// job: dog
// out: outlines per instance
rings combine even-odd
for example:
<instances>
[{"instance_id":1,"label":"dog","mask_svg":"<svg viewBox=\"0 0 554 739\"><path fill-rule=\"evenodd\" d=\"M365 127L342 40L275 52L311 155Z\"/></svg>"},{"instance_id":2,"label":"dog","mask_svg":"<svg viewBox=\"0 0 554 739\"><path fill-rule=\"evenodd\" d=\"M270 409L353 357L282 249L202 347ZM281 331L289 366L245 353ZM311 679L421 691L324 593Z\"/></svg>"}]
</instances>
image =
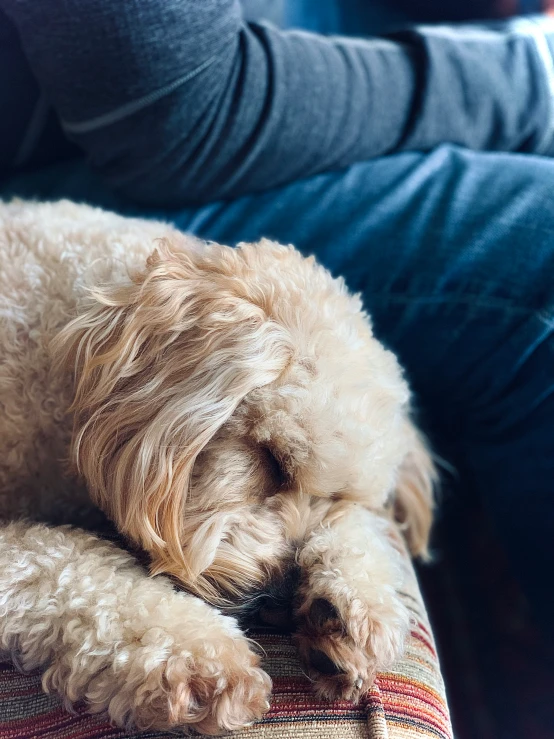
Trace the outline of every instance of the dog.
<instances>
[{"instance_id":1,"label":"dog","mask_svg":"<svg viewBox=\"0 0 554 739\"><path fill-rule=\"evenodd\" d=\"M268 707L271 682L233 612L258 604L270 622L283 604L273 594L288 591L297 647L317 693L327 698L356 700L370 688L377 671L388 667L401 655L411 619L398 594L403 579L401 531L414 557L427 555L436 471L425 441L412 421L409 389L395 356L377 341L360 300L312 258L267 240L234 248L198 241L163 223L126 218L81 204L12 202L0 204L0 648L23 670L42 668L44 689L58 693L68 706L83 700L91 712L106 712L116 725L163 730L186 726L212 736L259 720ZM103 511L129 543L149 555L149 573L125 549L72 525L92 506Z\"/></svg>"}]
</instances>

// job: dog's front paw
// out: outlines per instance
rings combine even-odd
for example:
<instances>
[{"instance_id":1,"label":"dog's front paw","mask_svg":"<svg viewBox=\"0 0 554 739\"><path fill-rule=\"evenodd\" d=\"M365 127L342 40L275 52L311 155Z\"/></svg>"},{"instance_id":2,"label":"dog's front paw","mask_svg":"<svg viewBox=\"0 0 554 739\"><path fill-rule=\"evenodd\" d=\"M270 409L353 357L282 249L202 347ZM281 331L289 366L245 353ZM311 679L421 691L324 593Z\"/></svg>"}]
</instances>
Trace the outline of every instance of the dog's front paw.
<instances>
[{"instance_id":1,"label":"dog's front paw","mask_svg":"<svg viewBox=\"0 0 554 739\"><path fill-rule=\"evenodd\" d=\"M389 668L402 654L406 635L409 625L409 614L395 592L386 592L373 604L345 594L316 594L303 591L296 611L298 626L296 637L299 652L319 695L330 700L345 699L357 702L370 688L378 671Z\"/></svg>"},{"instance_id":2,"label":"dog's front paw","mask_svg":"<svg viewBox=\"0 0 554 739\"><path fill-rule=\"evenodd\" d=\"M242 728L260 719L269 708L270 678L258 665L259 659L249 648L246 640L242 637L227 643L205 643L192 652L186 650L172 655L150 672L145 670L142 677L142 684L137 683L133 696L135 705L129 718L131 723L139 728L151 728L159 730L168 730L184 726L192 726L202 734L217 735Z\"/></svg>"},{"instance_id":3,"label":"dog's front paw","mask_svg":"<svg viewBox=\"0 0 554 739\"><path fill-rule=\"evenodd\" d=\"M112 665L95 676L89 683L83 696L93 712L107 711L112 721L119 726L166 731L190 726L200 733L215 736L242 728L260 719L269 708L270 678L259 666L259 657L250 648L249 641L237 628L233 620L220 615L214 616L206 612L206 623L194 633L190 624L173 623L171 628L153 627L120 647Z\"/></svg>"},{"instance_id":4,"label":"dog's front paw","mask_svg":"<svg viewBox=\"0 0 554 739\"><path fill-rule=\"evenodd\" d=\"M268 709L271 679L258 665L259 659L249 648L242 637L235 642L224 645L209 644L194 655L185 654L177 655L169 659L160 676L159 688L151 704L153 724L148 716L147 722L164 729L177 726L192 725L201 733L215 735L240 729L261 718ZM166 709L165 716L157 710L160 699ZM142 712L139 708L139 720Z\"/></svg>"}]
</instances>

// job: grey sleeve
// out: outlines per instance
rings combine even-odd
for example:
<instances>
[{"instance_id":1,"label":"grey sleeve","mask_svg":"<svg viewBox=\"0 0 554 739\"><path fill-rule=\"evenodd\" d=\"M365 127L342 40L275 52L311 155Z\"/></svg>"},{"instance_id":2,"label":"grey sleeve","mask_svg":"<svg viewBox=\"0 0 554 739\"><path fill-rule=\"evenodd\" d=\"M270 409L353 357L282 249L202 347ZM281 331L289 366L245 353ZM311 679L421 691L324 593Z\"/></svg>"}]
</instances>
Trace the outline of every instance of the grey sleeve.
<instances>
[{"instance_id":1,"label":"grey sleeve","mask_svg":"<svg viewBox=\"0 0 554 739\"><path fill-rule=\"evenodd\" d=\"M408 149L427 150L445 141L473 148L549 153L553 146L552 81L554 77L551 49L554 25L546 21L522 28L415 29L393 39L359 40L321 36L243 22L239 0L0 0L18 28L30 66L59 114L65 133L85 151L93 165L121 192L144 203L170 205L204 202L263 190L324 171L346 167L355 162Z\"/></svg>"}]
</instances>

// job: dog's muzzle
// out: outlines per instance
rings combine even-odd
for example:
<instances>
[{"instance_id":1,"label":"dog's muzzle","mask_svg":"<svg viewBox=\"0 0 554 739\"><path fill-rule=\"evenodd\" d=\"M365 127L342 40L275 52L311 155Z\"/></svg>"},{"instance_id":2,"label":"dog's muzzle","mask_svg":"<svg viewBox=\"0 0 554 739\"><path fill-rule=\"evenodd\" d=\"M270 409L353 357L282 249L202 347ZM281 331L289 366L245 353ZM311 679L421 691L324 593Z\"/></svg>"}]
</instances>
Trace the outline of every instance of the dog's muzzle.
<instances>
[{"instance_id":1,"label":"dog's muzzle","mask_svg":"<svg viewBox=\"0 0 554 739\"><path fill-rule=\"evenodd\" d=\"M268 582L262 590L250 595L240 607L240 620L250 624L255 623L261 625L284 630L290 630L293 623L293 603L300 579L300 568L295 564L287 567L283 572Z\"/></svg>"}]
</instances>

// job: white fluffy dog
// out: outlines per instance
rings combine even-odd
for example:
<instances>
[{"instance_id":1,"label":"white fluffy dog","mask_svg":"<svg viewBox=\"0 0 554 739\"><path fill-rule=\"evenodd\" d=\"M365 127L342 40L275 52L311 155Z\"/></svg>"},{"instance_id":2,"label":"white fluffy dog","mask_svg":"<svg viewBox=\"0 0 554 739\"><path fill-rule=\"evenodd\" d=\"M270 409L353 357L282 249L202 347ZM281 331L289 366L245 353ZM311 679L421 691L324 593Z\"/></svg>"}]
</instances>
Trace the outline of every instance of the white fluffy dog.
<instances>
[{"instance_id":1,"label":"white fluffy dog","mask_svg":"<svg viewBox=\"0 0 554 739\"><path fill-rule=\"evenodd\" d=\"M236 729L262 716L272 684L234 618L221 612L221 605L260 603L271 621L272 592L293 589L292 614L298 649L320 695L355 699L369 688L377 670L388 667L401 653L410 618L396 591L402 584L401 556L389 525L392 509L414 554L425 554L431 517L434 466L410 418L409 391L394 356L377 343L359 299L313 260L269 241L233 248L198 242L161 223L133 220L66 202L56 204L0 203L0 645L23 669L44 668L44 688L57 691L68 704L84 700L92 712L106 711L116 724L163 729L189 725L209 735ZM167 577L151 578L129 553L80 529L40 524L73 520L90 499L109 516L123 536L149 554L152 574L166 573L185 587L177 592Z\"/></svg>"}]
</instances>

